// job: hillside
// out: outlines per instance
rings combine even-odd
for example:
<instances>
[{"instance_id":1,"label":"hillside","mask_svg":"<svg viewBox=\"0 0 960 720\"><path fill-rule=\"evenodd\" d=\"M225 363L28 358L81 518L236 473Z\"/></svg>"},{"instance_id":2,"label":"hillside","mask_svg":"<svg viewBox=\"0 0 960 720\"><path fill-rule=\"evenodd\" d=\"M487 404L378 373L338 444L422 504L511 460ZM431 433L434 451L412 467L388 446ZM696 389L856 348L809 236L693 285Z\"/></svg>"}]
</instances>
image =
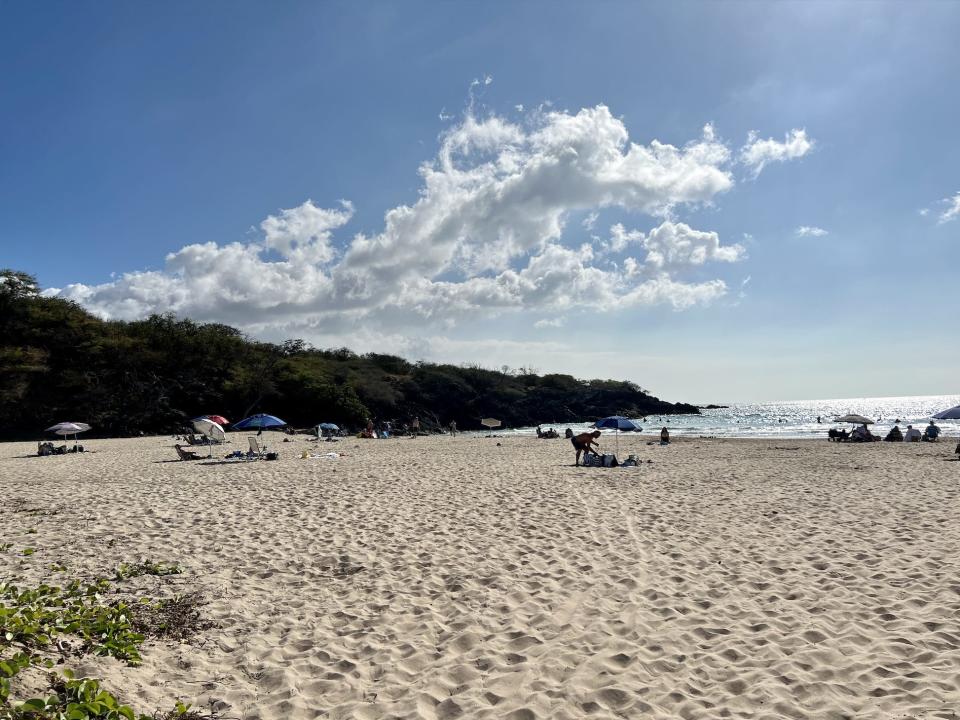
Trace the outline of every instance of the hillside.
<instances>
[{"instance_id":1,"label":"hillside","mask_svg":"<svg viewBox=\"0 0 960 720\"><path fill-rule=\"evenodd\" d=\"M72 302L41 296L34 277L10 270L0 270L0 437L32 437L51 423L69 420L93 424L95 434L118 436L176 431L195 415L217 412L235 421L254 412L269 412L300 428L326 421L357 428L369 418L403 422L417 414L426 429L456 421L460 429L478 429L480 417L495 416L509 426L564 423L618 413L636 416L699 412L693 405L662 402L631 382L611 380L580 380L568 375L493 370L475 366L440 365L373 353L359 355L348 349L320 350L293 339L278 345L252 340L235 328L158 315L134 322L102 321Z\"/></svg>"}]
</instances>

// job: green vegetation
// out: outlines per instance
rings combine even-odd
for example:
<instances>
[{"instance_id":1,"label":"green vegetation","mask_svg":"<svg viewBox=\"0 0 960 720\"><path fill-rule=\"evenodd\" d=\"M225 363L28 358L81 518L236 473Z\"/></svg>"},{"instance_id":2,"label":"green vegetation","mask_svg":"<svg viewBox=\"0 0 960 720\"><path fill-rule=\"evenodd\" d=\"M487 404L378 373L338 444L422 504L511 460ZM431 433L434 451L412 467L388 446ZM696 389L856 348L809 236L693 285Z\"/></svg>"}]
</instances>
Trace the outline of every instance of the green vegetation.
<instances>
[{"instance_id":1,"label":"green vegetation","mask_svg":"<svg viewBox=\"0 0 960 720\"><path fill-rule=\"evenodd\" d=\"M426 429L456 421L460 429L478 429L481 417L494 416L510 426L568 422L619 413L635 416L698 412L693 406L662 402L632 382L608 380L581 380L561 374L537 375L533 370L413 363L398 357L374 353L358 355L347 349L318 350L297 339L278 344L253 341L236 329L220 324L204 324L160 314L135 322L101 321L74 303L42 296L32 275L0 269L0 424L0 437L32 436L55 420L73 419L90 423L98 434L123 436L145 432L175 432L197 414L216 412L236 420L259 411L274 413L299 428L325 420L354 428L365 423L366 418L405 421L417 415Z\"/></svg>"},{"instance_id":2,"label":"green vegetation","mask_svg":"<svg viewBox=\"0 0 960 720\"><path fill-rule=\"evenodd\" d=\"M144 575L161 576L173 575L182 573L182 569L178 566L174 564L170 564L166 565L162 563L145 560L131 564L122 564L115 570L115 580L122 580L139 577Z\"/></svg>"},{"instance_id":3,"label":"green vegetation","mask_svg":"<svg viewBox=\"0 0 960 720\"><path fill-rule=\"evenodd\" d=\"M108 720L147 720L147 716L136 715L130 707L122 704L113 694L101 689L98 681L91 679L74 679L72 672L66 669L62 678L54 676L51 683L51 694L46 697L31 699L11 706L4 711L0 709L0 716L12 720L46 720L50 719L77 720L99 719Z\"/></svg>"},{"instance_id":4,"label":"green vegetation","mask_svg":"<svg viewBox=\"0 0 960 720\"><path fill-rule=\"evenodd\" d=\"M105 605L102 594L110 586L104 579L91 584L71 583L63 588L45 585L27 589L0 582L0 720L191 720L212 719L215 713L204 715L179 702L171 711L153 716L137 714L114 695L102 688L97 680L88 678L76 679L70 670L48 674L49 694L19 702L11 700L11 681L20 673L32 667L51 669L55 663L50 656L56 653L62 661L72 656L90 653L110 656L136 666L141 662L139 648L145 636L183 639L209 625L201 620L199 610L203 603L198 592L159 601L142 600L139 604L130 605L118 600Z\"/></svg>"},{"instance_id":5,"label":"green vegetation","mask_svg":"<svg viewBox=\"0 0 960 720\"><path fill-rule=\"evenodd\" d=\"M27 654L45 650L67 635L80 644L74 650L81 654L108 655L135 665L140 663L139 647L145 637L132 626L129 607L121 601L103 605L102 594L109 584L101 580L85 585L75 581L64 588L43 584L34 589L21 589L12 584L0 583L0 652L14 645Z\"/></svg>"},{"instance_id":6,"label":"green vegetation","mask_svg":"<svg viewBox=\"0 0 960 720\"><path fill-rule=\"evenodd\" d=\"M124 705L115 695L101 688L99 681L89 678L75 679L71 670L64 670L62 676L51 673L49 677L50 692L47 696L10 704L0 704L0 720L215 720L215 714L205 715L190 709L190 705L178 701L172 711L155 715L136 714L129 705ZM15 664L18 670L29 665L29 658L22 657ZM4 671L4 666L13 667L10 663L0 663L0 678Z\"/></svg>"}]
</instances>

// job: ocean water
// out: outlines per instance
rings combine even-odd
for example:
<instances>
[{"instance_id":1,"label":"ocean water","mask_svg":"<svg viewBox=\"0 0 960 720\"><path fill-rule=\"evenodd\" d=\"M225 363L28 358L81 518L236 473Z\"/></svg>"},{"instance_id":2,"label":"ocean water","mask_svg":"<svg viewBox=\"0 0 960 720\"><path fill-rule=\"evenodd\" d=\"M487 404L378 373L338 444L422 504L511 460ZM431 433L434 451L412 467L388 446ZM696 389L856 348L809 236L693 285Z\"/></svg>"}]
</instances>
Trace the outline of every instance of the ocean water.
<instances>
[{"instance_id":1,"label":"ocean water","mask_svg":"<svg viewBox=\"0 0 960 720\"><path fill-rule=\"evenodd\" d=\"M826 438L828 429L834 427L852 429L854 425L834 423L835 418L850 413L860 414L877 421L871 428L873 433L884 436L899 418L902 430L910 423L922 430L933 414L960 404L960 395L854 398L739 404L722 409L703 410L701 415L650 416L634 419L642 425L644 433L658 433L661 427L667 427L673 436L706 436L736 438L771 438L798 439ZM937 420L947 438L956 438L960 433L960 420ZM542 424L543 429L553 427L562 433L567 426L578 433L588 430L592 418L576 424ZM497 430L498 434L535 434L535 428ZM819 415L822 422L816 423Z\"/></svg>"}]
</instances>

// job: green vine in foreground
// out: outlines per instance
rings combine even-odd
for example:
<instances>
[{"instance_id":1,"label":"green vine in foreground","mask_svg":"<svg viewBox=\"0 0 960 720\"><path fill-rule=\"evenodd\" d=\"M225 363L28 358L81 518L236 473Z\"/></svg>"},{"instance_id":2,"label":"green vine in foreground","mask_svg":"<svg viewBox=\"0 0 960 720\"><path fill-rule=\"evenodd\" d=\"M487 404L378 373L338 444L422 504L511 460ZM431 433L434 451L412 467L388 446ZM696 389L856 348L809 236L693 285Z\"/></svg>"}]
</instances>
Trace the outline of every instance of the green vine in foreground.
<instances>
[{"instance_id":1,"label":"green vine in foreground","mask_svg":"<svg viewBox=\"0 0 960 720\"><path fill-rule=\"evenodd\" d=\"M33 589L20 589L12 584L0 583L0 651L14 644L27 652L46 649L62 635L77 636L82 643L77 652L111 656L133 665L140 664L139 646L145 638L133 629L128 606L120 600L111 604L102 604L102 592L109 586L105 580L85 585L75 581L64 588L43 584Z\"/></svg>"},{"instance_id":2,"label":"green vine in foreground","mask_svg":"<svg viewBox=\"0 0 960 720\"><path fill-rule=\"evenodd\" d=\"M142 660L138 649L145 637L134 630L132 609L121 601L108 604L102 603L102 593L109 585L104 579L91 584L71 583L64 588L43 584L33 589L22 589L8 583L0 583L0 720L198 720L204 717L179 701L173 711L154 716L138 714L101 686L98 680L88 678L76 679L70 670L64 670L62 676L50 674L50 692L47 696L10 703L11 680L30 666L53 667L53 661L38 654L54 645L61 656L67 653L108 655L136 666ZM80 638L79 647L60 637Z\"/></svg>"},{"instance_id":3,"label":"green vine in foreground","mask_svg":"<svg viewBox=\"0 0 960 720\"><path fill-rule=\"evenodd\" d=\"M64 670L62 677L51 675L51 692L47 697L30 699L14 705L0 708L0 720L176 720L198 720L203 717L188 706L179 701L172 711L158 715L136 714L130 706L122 704L112 693L101 688L99 681L89 678L75 679L72 671Z\"/></svg>"},{"instance_id":4,"label":"green vine in foreground","mask_svg":"<svg viewBox=\"0 0 960 720\"><path fill-rule=\"evenodd\" d=\"M137 563L129 564L123 563L115 570L115 580L124 580L139 577L144 575L159 576L165 576L183 573L181 568L174 564L165 564L148 560L144 560Z\"/></svg>"}]
</instances>

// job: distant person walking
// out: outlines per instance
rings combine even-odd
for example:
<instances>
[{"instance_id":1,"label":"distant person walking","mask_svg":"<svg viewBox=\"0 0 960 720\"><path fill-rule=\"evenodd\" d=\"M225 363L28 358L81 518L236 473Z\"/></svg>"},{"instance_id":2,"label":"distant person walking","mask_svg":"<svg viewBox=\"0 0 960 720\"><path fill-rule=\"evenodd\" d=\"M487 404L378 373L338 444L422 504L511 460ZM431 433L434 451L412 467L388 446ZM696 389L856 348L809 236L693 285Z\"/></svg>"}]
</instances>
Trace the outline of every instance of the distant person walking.
<instances>
[{"instance_id":1,"label":"distant person walking","mask_svg":"<svg viewBox=\"0 0 960 720\"><path fill-rule=\"evenodd\" d=\"M419 435L420 429L420 422L418 416L415 416L412 421L411 426L411 437L415 437Z\"/></svg>"},{"instance_id":2,"label":"distant person walking","mask_svg":"<svg viewBox=\"0 0 960 720\"><path fill-rule=\"evenodd\" d=\"M598 429L590 433L583 433L570 438L576 452L575 466L579 466L581 454L583 454L585 460L587 454L592 453L596 455L599 446L596 440L602 434Z\"/></svg>"},{"instance_id":3,"label":"distant person walking","mask_svg":"<svg viewBox=\"0 0 960 720\"><path fill-rule=\"evenodd\" d=\"M455 420L451 420L449 427L451 435L456 435L457 431L457 425Z\"/></svg>"}]
</instances>

